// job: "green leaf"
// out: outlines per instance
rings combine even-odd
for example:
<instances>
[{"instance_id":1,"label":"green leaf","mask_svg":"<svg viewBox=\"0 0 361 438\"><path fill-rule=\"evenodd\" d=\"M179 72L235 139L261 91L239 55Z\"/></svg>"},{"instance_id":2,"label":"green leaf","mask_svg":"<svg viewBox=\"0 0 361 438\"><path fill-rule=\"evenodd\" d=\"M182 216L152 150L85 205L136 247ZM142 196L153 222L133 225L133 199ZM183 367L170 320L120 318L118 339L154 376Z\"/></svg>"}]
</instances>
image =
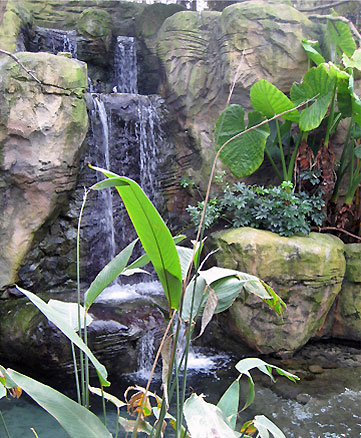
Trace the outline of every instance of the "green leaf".
<instances>
[{"instance_id":1,"label":"green leaf","mask_svg":"<svg viewBox=\"0 0 361 438\"><path fill-rule=\"evenodd\" d=\"M135 427L136 421L127 419L120 416L119 419L119 423L122 428L128 433L126 434L131 434L133 431ZM153 432L154 433L153 427L150 423L143 421L145 420L141 420L138 422L138 426L137 431L149 435Z\"/></svg>"},{"instance_id":2,"label":"green leaf","mask_svg":"<svg viewBox=\"0 0 361 438\"><path fill-rule=\"evenodd\" d=\"M201 310L202 306L204 306L205 300L208 295L206 293L206 281L202 277L198 276L197 279L192 280L187 287L184 295L182 308L181 315L182 321L189 322L195 319Z\"/></svg>"},{"instance_id":3,"label":"green leaf","mask_svg":"<svg viewBox=\"0 0 361 438\"><path fill-rule=\"evenodd\" d=\"M100 397L104 397L104 399L109 401L113 404L119 409L124 406L127 406L127 404L116 397L106 392L101 390L101 388L96 388L89 385L89 388L90 392Z\"/></svg>"},{"instance_id":4,"label":"green leaf","mask_svg":"<svg viewBox=\"0 0 361 438\"><path fill-rule=\"evenodd\" d=\"M266 417L262 415L259 415L254 418L253 424L257 429L259 431L260 435L261 438L266 438L270 437L268 431L271 432L274 438L286 438L282 431L271 421Z\"/></svg>"},{"instance_id":5,"label":"green leaf","mask_svg":"<svg viewBox=\"0 0 361 438\"><path fill-rule=\"evenodd\" d=\"M353 151L356 158L361 159L361 145L359 145L353 149L355 150Z\"/></svg>"},{"instance_id":6,"label":"green leaf","mask_svg":"<svg viewBox=\"0 0 361 438\"><path fill-rule=\"evenodd\" d=\"M259 80L250 88L250 97L253 108L263 114L268 118L271 118L276 115L291 109L295 106L291 100L281 91L271 83L266 80ZM282 116L283 120L288 120L294 122L298 122L299 118L299 114L297 109Z\"/></svg>"},{"instance_id":7,"label":"green leaf","mask_svg":"<svg viewBox=\"0 0 361 438\"><path fill-rule=\"evenodd\" d=\"M176 246L176 247L179 257L181 267L182 275L182 279L185 279L192 261L193 255L193 249L185 247L180 246Z\"/></svg>"},{"instance_id":8,"label":"green leaf","mask_svg":"<svg viewBox=\"0 0 361 438\"><path fill-rule=\"evenodd\" d=\"M5 387L0 381L0 399L6 396L6 392L7 392Z\"/></svg>"},{"instance_id":9,"label":"green leaf","mask_svg":"<svg viewBox=\"0 0 361 438\"><path fill-rule=\"evenodd\" d=\"M272 373L268 370L271 368L276 370L278 374L286 377L290 380L294 382L300 379L295 375L290 373L274 365L268 363L258 358L247 358L241 360L237 363L235 367L240 373L245 375L250 376L249 370L256 368L262 372L266 374L273 380Z\"/></svg>"},{"instance_id":10,"label":"green leaf","mask_svg":"<svg viewBox=\"0 0 361 438\"><path fill-rule=\"evenodd\" d=\"M328 93L330 94L325 95L318 99L312 104L308 107L301 111L299 126L300 130L305 132L315 129L320 125L326 114L332 97L332 92Z\"/></svg>"},{"instance_id":11,"label":"green leaf","mask_svg":"<svg viewBox=\"0 0 361 438\"><path fill-rule=\"evenodd\" d=\"M76 303L63 302L58 300L50 299L47 305L53 308L55 312L67 322L67 323L73 330L78 331L79 324L78 319L78 304ZM80 318L81 320L80 322L82 330L84 327L84 318L85 312L84 308L80 305ZM86 314L86 326L90 325L93 319L90 315Z\"/></svg>"},{"instance_id":12,"label":"green leaf","mask_svg":"<svg viewBox=\"0 0 361 438\"><path fill-rule=\"evenodd\" d=\"M361 70L361 49L357 49L353 54L351 58L350 58L344 53L342 57L342 61L346 69L347 68L355 68L359 70Z\"/></svg>"},{"instance_id":13,"label":"green leaf","mask_svg":"<svg viewBox=\"0 0 361 438\"><path fill-rule=\"evenodd\" d=\"M47 318L51 322L72 342L85 353L94 366L97 372L102 385L105 386L109 386L110 384L107 380L107 373L106 369L96 358L80 337L78 336L74 330L63 317L63 316L58 310L51 306L50 306L40 298L34 294L17 286L18 290L28 297L28 298Z\"/></svg>"},{"instance_id":14,"label":"green leaf","mask_svg":"<svg viewBox=\"0 0 361 438\"><path fill-rule=\"evenodd\" d=\"M349 80L349 84L348 88L350 93L352 105L352 118L361 128L361 100L360 98L355 91L354 86L354 79L352 75Z\"/></svg>"},{"instance_id":15,"label":"green leaf","mask_svg":"<svg viewBox=\"0 0 361 438\"><path fill-rule=\"evenodd\" d=\"M13 370L9 369L6 371L21 389L25 392L37 403L57 420L71 438L78 438L82 437L93 438L110 438L111 434L105 427L98 417L85 408L54 389Z\"/></svg>"},{"instance_id":16,"label":"green leaf","mask_svg":"<svg viewBox=\"0 0 361 438\"><path fill-rule=\"evenodd\" d=\"M141 268L147 265L150 261L148 254L144 254L138 258L125 268L121 275L127 275L125 276L131 275L134 273L132 272L137 272L148 273L147 271L143 271ZM179 236L174 236L173 239L174 243L176 244L180 242L186 238L186 236L184 235L177 235Z\"/></svg>"},{"instance_id":17,"label":"green leaf","mask_svg":"<svg viewBox=\"0 0 361 438\"><path fill-rule=\"evenodd\" d=\"M236 425L238 409L240 394L240 386L238 378L232 383L223 395L219 401L217 405L228 419L232 428L235 429Z\"/></svg>"},{"instance_id":18,"label":"green leaf","mask_svg":"<svg viewBox=\"0 0 361 438\"><path fill-rule=\"evenodd\" d=\"M110 179L101 182L91 187L96 190L109 187L115 187L120 195L131 220L145 251L148 255L162 285L171 308L178 309L181 295L182 279L181 269L178 254L170 232L163 220L153 205L138 184L129 178L117 176L113 173L103 169L92 167L93 169L101 172Z\"/></svg>"},{"instance_id":19,"label":"green leaf","mask_svg":"<svg viewBox=\"0 0 361 438\"><path fill-rule=\"evenodd\" d=\"M317 67L320 64L325 62L325 58L322 56L320 46L318 41L314 41L305 39L302 39L302 45L307 54L307 55L314 63Z\"/></svg>"},{"instance_id":20,"label":"green leaf","mask_svg":"<svg viewBox=\"0 0 361 438\"><path fill-rule=\"evenodd\" d=\"M113 281L124 271L127 264L133 251L134 247L138 240L138 238L131 243L124 249L112 260L106 265L96 277L86 292L84 296L84 304L87 310L88 310L95 300L106 287Z\"/></svg>"},{"instance_id":21,"label":"green leaf","mask_svg":"<svg viewBox=\"0 0 361 438\"><path fill-rule=\"evenodd\" d=\"M264 151L267 138L269 134L269 126L266 124L236 138L228 143L222 150L220 154L220 158L229 168L234 175L239 178L247 176L251 174L259 168L264 159ZM215 137L217 142L217 149L221 148L231 138L245 130L244 117L244 109L239 105L232 104L225 109L221 114L216 125ZM249 127L253 126L264 120L263 116L257 112L253 112L248 114L249 123Z\"/></svg>"},{"instance_id":22,"label":"green leaf","mask_svg":"<svg viewBox=\"0 0 361 438\"><path fill-rule=\"evenodd\" d=\"M327 25L330 37L331 42L335 47L338 52L345 53L349 57L351 57L356 49L356 44L353 38L351 31L349 27L346 23L339 21L327 20ZM336 16L338 14L333 14Z\"/></svg>"},{"instance_id":23,"label":"green leaf","mask_svg":"<svg viewBox=\"0 0 361 438\"><path fill-rule=\"evenodd\" d=\"M192 438L216 437L219 438L236 438L240 437L240 434L234 431L221 409L216 406L206 402L203 398L203 396L199 396L193 393L192 396L187 399L184 405L184 415L188 429Z\"/></svg>"}]
</instances>

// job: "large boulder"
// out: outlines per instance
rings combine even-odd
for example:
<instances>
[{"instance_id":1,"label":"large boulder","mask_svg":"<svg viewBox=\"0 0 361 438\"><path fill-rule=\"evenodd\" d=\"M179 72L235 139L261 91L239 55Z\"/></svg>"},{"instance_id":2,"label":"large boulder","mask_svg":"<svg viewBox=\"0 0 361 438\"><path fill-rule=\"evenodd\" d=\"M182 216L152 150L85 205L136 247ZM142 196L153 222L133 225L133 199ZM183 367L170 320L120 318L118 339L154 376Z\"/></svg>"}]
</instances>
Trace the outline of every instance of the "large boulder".
<instances>
[{"instance_id":1,"label":"large boulder","mask_svg":"<svg viewBox=\"0 0 361 438\"><path fill-rule=\"evenodd\" d=\"M325 326L318 335L321 336L330 336L341 339L351 340L361 342L361 244L345 244L346 270L345 276L341 290L326 321Z\"/></svg>"},{"instance_id":2,"label":"large boulder","mask_svg":"<svg viewBox=\"0 0 361 438\"><path fill-rule=\"evenodd\" d=\"M287 308L282 317L278 316L256 297L250 297L245 304L241 300L237 300L230 309L226 319L229 331L253 348L262 353L275 353L284 356L292 354L314 336L323 323L336 297L340 290L345 271L344 243L336 237L324 234L312 233L307 237L294 236L289 238L282 237L275 233L247 228L243 228L213 233L212 238L215 244L222 249L215 254L218 266L234 269L255 275L271 285L277 294L285 301Z\"/></svg>"},{"instance_id":3,"label":"large boulder","mask_svg":"<svg viewBox=\"0 0 361 438\"><path fill-rule=\"evenodd\" d=\"M278 2L247 1L231 5L221 12L198 12L186 11L177 13L166 19L158 34L158 54L162 62L166 77L166 85L167 103L175 110L180 124L194 139L199 151L199 158L190 160L185 171L203 186L208 175L214 148L213 135L216 120L226 104L231 84L235 82L232 102L249 108L249 89L258 79L267 79L286 93L294 81L299 81L307 70L307 57L301 45L301 38L318 39L319 28L304 15L285 3L280 7Z\"/></svg>"},{"instance_id":4,"label":"large boulder","mask_svg":"<svg viewBox=\"0 0 361 438\"><path fill-rule=\"evenodd\" d=\"M88 327L88 346L100 362L106 367L113 378L123 374L137 371L142 353L142 349L147 351L150 356L148 362L152 364L154 349L159 343L166 324L163 311L154 302L158 297L152 299L139 296L130 301L118 299L107 300L93 304L89 313L93 320ZM1 301L0 318L0 347L1 365L15 367L35 377L46 376L46 379L56 378L58 382L67 378L68 374L74 372L71 343L55 325L49 322L43 314L26 298L17 298ZM62 294L43 294L42 299L47 302L50 298L68 302L76 302L76 295L68 291ZM144 345L142 338L148 341L150 345Z\"/></svg>"},{"instance_id":5,"label":"large boulder","mask_svg":"<svg viewBox=\"0 0 361 438\"><path fill-rule=\"evenodd\" d=\"M0 214L0 239L3 247L0 256L0 289L15 282L20 264L30 247L36 232L45 222L53 219L58 213L61 206L66 200L69 193L75 186L81 146L86 135L88 123L84 93L87 86L87 71L84 63L61 56L57 56L46 53L17 53L18 60L42 83L37 83L19 64L10 58L2 59L0 70L0 200L2 207Z\"/></svg>"}]
</instances>

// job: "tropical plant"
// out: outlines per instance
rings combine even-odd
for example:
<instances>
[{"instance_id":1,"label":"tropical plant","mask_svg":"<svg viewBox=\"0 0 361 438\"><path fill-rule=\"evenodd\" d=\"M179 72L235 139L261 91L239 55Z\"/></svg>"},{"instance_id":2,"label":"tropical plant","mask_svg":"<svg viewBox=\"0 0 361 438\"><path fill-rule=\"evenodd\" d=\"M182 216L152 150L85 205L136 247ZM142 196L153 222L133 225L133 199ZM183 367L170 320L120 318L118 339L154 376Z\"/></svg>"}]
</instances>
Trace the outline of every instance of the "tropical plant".
<instances>
[{"instance_id":1,"label":"tropical plant","mask_svg":"<svg viewBox=\"0 0 361 438\"><path fill-rule=\"evenodd\" d=\"M311 226L321 226L325 218L324 202L319 191L312 196L304 192L295 193L291 182L284 181L281 185L268 187L258 186L248 186L242 182L235 183L232 188L228 185L225 186L223 193L216 198L210 200L204 221L205 228L209 228L220 221L236 228L246 226L267 230L286 236L291 236L298 233L308 235L311 230ZM187 210L190 214L192 222L198 227L203 207L203 202L199 202L196 206L188 206Z\"/></svg>"}]
</instances>

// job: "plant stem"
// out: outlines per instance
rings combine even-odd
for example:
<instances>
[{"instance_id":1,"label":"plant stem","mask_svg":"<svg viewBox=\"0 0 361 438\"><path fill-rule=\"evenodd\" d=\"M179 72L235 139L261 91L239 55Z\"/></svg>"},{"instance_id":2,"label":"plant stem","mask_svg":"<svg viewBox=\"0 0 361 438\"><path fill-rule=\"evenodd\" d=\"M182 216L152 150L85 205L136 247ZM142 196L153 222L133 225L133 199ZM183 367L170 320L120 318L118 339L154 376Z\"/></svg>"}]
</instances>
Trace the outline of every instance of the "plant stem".
<instances>
[{"instance_id":1,"label":"plant stem","mask_svg":"<svg viewBox=\"0 0 361 438\"><path fill-rule=\"evenodd\" d=\"M77 365L75 350L73 341L71 344L72 354L73 360L74 370L76 386L77 394L77 399L79 404L81 404L81 396L80 389L78 372Z\"/></svg>"},{"instance_id":2,"label":"plant stem","mask_svg":"<svg viewBox=\"0 0 361 438\"><path fill-rule=\"evenodd\" d=\"M104 420L103 421L106 428L106 410L105 399L104 394L103 385L101 385L102 404L103 410L103 416Z\"/></svg>"},{"instance_id":3,"label":"plant stem","mask_svg":"<svg viewBox=\"0 0 361 438\"><path fill-rule=\"evenodd\" d=\"M115 434L115 438L118 438L119 426L119 424L120 410L121 409L117 408L117 412L116 425Z\"/></svg>"},{"instance_id":4,"label":"plant stem","mask_svg":"<svg viewBox=\"0 0 361 438\"><path fill-rule=\"evenodd\" d=\"M10 435L10 434L7 428L6 423L1 410L0 411L0 418L3 425L3 427L5 431L7 438L11 438Z\"/></svg>"},{"instance_id":5,"label":"plant stem","mask_svg":"<svg viewBox=\"0 0 361 438\"><path fill-rule=\"evenodd\" d=\"M85 355L85 405L88 410L89 408L89 359L87 355ZM84 335L84 342L88 347L87 340L87 325L86 318L87 314L88 313L84 312L84 327L83 331Z\"/></svg>"},{"instance_id":6,"label":"plant stem","mask_svg":"<svg viewBox=\"0 0 361 438\"><path fill-rule=\"evenodd\" d=\"M333 124L335 111L335 102L337 87L337 81L335 81L335 83L332 100L331 103L330 113L328 117L328 120L324 144L325 147L328 148L330 134L331 132L331 128Z\"/></svg>"},{"instance_id":7,"label":"plant stem","mask_svg":"<svg viewBox=\"0 0 361 438\"><path fill-rule=\"evenodd\" d=\"M83 212L88 194L88 190L84 190L83 200L80 212L78 221L77 236L77 256L76 254L77 260L77 293L78 315L78 328L79 336L82 337L81 318L81 304L80 281L80 237L81 223ZM84 367L84 355L82 350L80 350L80 359L81 377L82 399L82 403L85 407L86 404L85 395L85 390Z\"/></svg>"},{"instance_id":8,"label":"plant stem","mask_svg":"<svg viewBox=\"0 0 361 438\"><path fill-rule=\"evenodd\" d=\"M289 181L288 180L288 175L287 170L284 153L282 143L281 133L280 131L279 122L277 118L276 121L276 125L278 140L281 157L282 168L283 170L283 180Z\"/></svg>"},{"instance_id":9,"label":"plant stem","mask_svg":"<svg viewBox=\"0 0 361 438\"><path fill-rule=\"evenodd\" d=\"M301 140L303 137L304 133L301 131L298 136L297 141L294 148L289 164L287 176L287 181L292 181L292 178L294 171L295 162L298 150ZM294 181L294 186L296 183L296 181Z\"/></svg>"}]
</instances>

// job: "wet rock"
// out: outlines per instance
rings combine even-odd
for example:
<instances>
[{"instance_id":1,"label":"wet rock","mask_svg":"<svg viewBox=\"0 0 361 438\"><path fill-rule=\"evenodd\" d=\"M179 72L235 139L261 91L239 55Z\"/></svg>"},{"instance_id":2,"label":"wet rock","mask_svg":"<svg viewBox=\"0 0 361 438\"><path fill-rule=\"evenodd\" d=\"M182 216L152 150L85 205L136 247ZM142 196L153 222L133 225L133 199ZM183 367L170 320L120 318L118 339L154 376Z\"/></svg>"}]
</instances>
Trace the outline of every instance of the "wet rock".
<instances>
[{"instance_id":1,"label":"wet rock","mask_svg":"<svg viewBox=\"0 0 361 438\"><path fill-rule=\"evenodd\" d=\"M30 375L46 375L48 379L56 376L60 379L73 371L73 362L70 342L62 333L39 312L35 306L26 299L22 298L2 302L0 313L0 354L3 366L11 366L28 371ZM141 338L147 333L152 333L157 346L166 324L162 310L152 302L146 299L138 299L131 302L116 302L104 304L93 304L90 313L94 320L88 327L88 343L89 347L100 362L105 365L111 375L115 376L136 371ZM52 294L51 298L74 302L75 294ZM49 298L49 294L42 297L45 301Z\"/></svg>"},{"instance_id":2,"label":"wet rock","mask_svg":"<svg viewBox=\"0 0 361 438\"><path fill-rule=\"evenodd\" d=\"M76 182L81 146L86 134L88 124L84 94L87 83L86 65L78 61L45 53L17 53L19 59L44 85L40 86L12 59L8 58L0 65L0 150L1 158L0 197L3 208L0 213L0 236L2 244L2 251L0 257L0 289L15 282L20 264L30 248L37 230L47 221L55 218Z\"/></svg>"},{"instance_id":3,"label":"wet rock","mask_svg":"<svg viewBox=\"0 0 361 438\"><path fill-rule=\"evenodd\" d=\"M287 308L282 316L278 316L256 297L250 296L245 304L240 299L235 301L224 319L231 333L261 353L276 353L282 356L291 355L313 337L324 321L331 306L340 290L345 270L344 245L338 238L330 235L312 233L307 237L294 236L290 238L282 237L274 233L248 228L241 228L212 234L214 245L222 249L214 254L218 266L234 269L255 275L271 285L277 294L285 301Z\"/></svg>"},{"instance_id":4,"label":"wet rock","mask_svg":"<svg viewBox=\"0 0 361 438\"><path fill-rule=\"evenodd\" d=\"M324 371L322 367L318 365L310 365L309 367L309 371L314 374L322 374Z\"/></svg>"}]
</instances>

